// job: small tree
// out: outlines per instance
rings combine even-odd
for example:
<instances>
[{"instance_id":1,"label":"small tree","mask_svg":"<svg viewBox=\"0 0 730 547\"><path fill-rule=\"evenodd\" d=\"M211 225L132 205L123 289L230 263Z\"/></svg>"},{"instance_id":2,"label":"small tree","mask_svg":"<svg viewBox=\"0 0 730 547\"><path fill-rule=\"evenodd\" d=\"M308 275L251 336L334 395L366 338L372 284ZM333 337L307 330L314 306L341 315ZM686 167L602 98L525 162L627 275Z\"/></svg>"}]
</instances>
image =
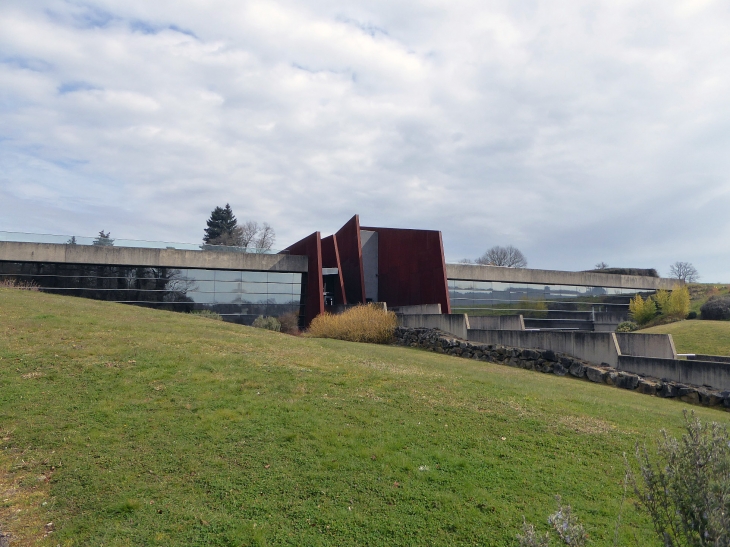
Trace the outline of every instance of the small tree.
<instances>
[{"instance_id":1,"label":"small tree","mask_svg":"<svg viewBox=\"0 0 730 547\"><path fill-rule=\"evenodd\" d=\"M685 285L675 287L671 292L668 300L662 308L662 312L665 316L676 319L683 319L688 315L690 306L690 296L688 287Z\"/></svg>"},{"instance_id":2,"label":"small tree","mask_svg":"<svg viewBox=\"0 0 730 547\"><path fill-rule=\"evenodd\" d=\"M692 264L688 262L677 261L670 266L670 276L687 283L692 283L697 282L700 278L698 272Z\"/></svg>"},{"instance_id":3,"label":"small tree","mask_svg":"<svg viewBox=\"0 0 730 547\"><path fill-rule=\"evenodd\" d=\"M635 298L630 301L629 306L629 315L637 324L642 325L648 322L656 316L657 309L654 301L651 297L644 300L640 294L637 294Z\"/></svg>"},{"instance_id":4,"label":"small tree","mask_svg":"<svg viewBox=\"0 0 730 547\"><path fill-rule=\"evenodd\" d=\"M210 217L207 221L207 228L204 230L205 234L203 239L206 244L221 244L228 245L233 244L234 231L237 226L237 220L233 213L229 204L227 203L224 208L216 207L212 212Z\"/></svg>"},{"instance_id":5,"label":"small tree","mask_svg":"<svg viewBox=\"0 0 730 547\"><path fill-rule=\"evenodd\" d=\"M507 247L495 246L486 251L483 255L476 260L476 264L510 267L519 268L523 268L527 266L527 260L520 250L509 244Z\"/></svg>"},{"instance_id":6,"label":"small tree","mask_svg":"<svg viewBox=\"0 0 730 547\"><path fill-rule=\"evenodd\" d=\"M65 243L68 245L77 245L77 241L74 235Z\"/></svg>"},{"instance_id":7,"label":"small tree","mask_svg":"<svg viewBox=\"0 0 730 547\"><path fill-rule=\"evenodd\" d=\"M595 269L600 270L604 270L608 268L609 266L608 264L602 261L595 265Z\"/></svg>"},{"instance_id":8,"label":"small tree","mask_svg":"<svg viewBox=\"0 0 730 547\"><path fill-rule=\"evenodd\" d=\"M92 245L97 246L113 246L115 240L110 237L110 232L105 233L102 229L92 243ZM73 244L75 244L75 238L73 238ZM68 244L72 244L70 240Z\"/></svg>"},{"instance_id":9,"label":"small tree","mask_svg":"<svg viewBox=\"0 0 730 547\"><path fill-rule=\"evenodd\" d=\"M257 252L264 252L269 251L272 247L275 241L275 234L274 230L268 223L264 222L263 226L258 233L255 241L255 245Z\"/></svg>"}]
</instances>

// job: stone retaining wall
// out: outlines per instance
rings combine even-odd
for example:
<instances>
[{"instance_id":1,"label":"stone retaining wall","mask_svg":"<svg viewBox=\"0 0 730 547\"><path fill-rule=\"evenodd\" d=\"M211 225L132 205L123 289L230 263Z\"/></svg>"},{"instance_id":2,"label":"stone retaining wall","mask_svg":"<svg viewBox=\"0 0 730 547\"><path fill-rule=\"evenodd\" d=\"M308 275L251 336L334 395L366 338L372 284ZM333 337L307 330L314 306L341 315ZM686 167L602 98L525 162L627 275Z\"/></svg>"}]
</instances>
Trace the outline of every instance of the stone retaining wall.
<instances>
[{"instance_id":1,"label":"stone retaining wall","mask_svg":"<svg viewBox=\"0 0 730 547\"><path fill-rule=\"evenodd\" d=\"M664 398L677 398L687 403L730 408L730 391L719 391L703 386L693 386L674 381L651 378L619 370L606 364L600 366L591 364L569 355L548 350L514 348L499 345L470 342L456 338L436 329L397 327L394 335L397 344L406 346L423 348L435 352L476 360L494 363L563 376L570 376Z\"/></svg>"}]
</instances>

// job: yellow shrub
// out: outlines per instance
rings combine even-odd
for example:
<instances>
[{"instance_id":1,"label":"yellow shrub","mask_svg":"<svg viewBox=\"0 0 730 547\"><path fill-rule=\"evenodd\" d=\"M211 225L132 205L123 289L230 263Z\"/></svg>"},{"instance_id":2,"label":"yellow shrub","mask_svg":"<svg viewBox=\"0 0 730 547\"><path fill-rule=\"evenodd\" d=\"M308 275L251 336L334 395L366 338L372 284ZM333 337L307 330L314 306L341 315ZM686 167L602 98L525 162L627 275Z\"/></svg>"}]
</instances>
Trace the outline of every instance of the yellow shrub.
<instances>
[{"instance_id":1,"label":"yellow shrub","mask_svg":"<svg viewBox=\"0 0 730 547\"><path fill-rule=\"evenodd\" d=\"M397 320L394 312L387 312L375 305L361 305L349 309L341 314L335 314L325 313L318 316L313 320L309 328L308 335L313 337L338 339L356 342L379 343L388 343L392 338L394 330L397 325Z\"/></svg>"},{"instance_id":2,"label":"yellow shrub","mask_svg":"<svg viewBox=\"0 0 730 547\"><path fill-rule=\"evenodd\" d=\"M666 315L666 310L668 306L670 298L670 292L663 289L659 289L653 297L656 303L659 310L662 314Z\"/></svg>"},{"instance_id":3,"label":"yellow shrub","mask_svg":"<svg viewBox=\"0 0 730 547\"><path fill-rule=\"evenodd\" d=\"M630 312L629 315L637 324L642 325L653 319L656 315L656 304L652 298L643 299L640 294L637 294L635 298L630 301L629 308Z\"/></svg>"},{"instance_id":4,"label":"yellow shrub","mask_svg":"<svg viewBox=\"0 0 730 547\"><path fill-rule=\"evenodd\" d=\"M689 291L686 285L680 287L678 286L674 287L674 288L669 296L667 303L662 307L662 312L665 316L680 319L685 318L689 312L690 304L690 298Z\"/></svg>"}]
</instances>

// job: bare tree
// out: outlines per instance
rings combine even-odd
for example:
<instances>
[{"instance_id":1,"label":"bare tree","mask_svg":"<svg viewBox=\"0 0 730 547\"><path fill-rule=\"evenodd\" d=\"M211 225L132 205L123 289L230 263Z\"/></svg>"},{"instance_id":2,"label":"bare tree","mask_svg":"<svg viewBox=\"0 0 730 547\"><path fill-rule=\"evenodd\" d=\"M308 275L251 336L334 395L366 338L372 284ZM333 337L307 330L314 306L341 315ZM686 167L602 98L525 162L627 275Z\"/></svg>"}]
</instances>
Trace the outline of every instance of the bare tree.
<instances>
[{"instance_id":1,"label":"bare tree","mask_svg":"<svg viewBox=\"0 0 730 547\"><path fill-rule=\"evenodd\" d=\"M670 276L685 282L690 283L697 282L700 278L699 274L695 267L691 263L687 262L678 261L670 266Z\"/></svg>"},{"instance_id":2,"label":"bare tree","mask_svg":"<svg viewBox=\"0 0 730 547\"><path fill-rule=\"evenodd\" d=\"M257 221L248 221L239 226L240 230L238 246L249 248L253 244L257 234L259 231L259 227Z\"/></svg>"},{"instance_id":3,"label":"bare tree","mask_svg":"<svg viewBox=\"0 0 730 547\"><path fill-rule=\"evenodd\" d=\"M261 228L258 233L255 241L255 245L257 252L264 252L270 250L274 244L275 240L275 231L268 223L264 222Z\"/></svg>"},{"instance_id":4,"label":"bare tree","mask_svg":"<svg viewBox=\"0 0 730 547\"><path fill-rule=\"evenodd\" d=\"M608 268L609 266L608 264L602 261L595 265L595 269L600 270L604 270Z\"/></svg>"},{"instance_id":5,"label":"bare tree","mask_svg":"<svg viewBox=\"0 0 730 547\"><path fill-rule=\"evenodd\" d=\"M473 264L474 262L472 259L468 258L463 258L458 261L459 264Z\"/></svg>"},{"instance_id":6,"label":"bare tree","mask_svg":"<svg viewBox=\"0 0 730 547\"><path fill-rule=\"evenodd\" d=\"M507 247L495 246L486 251L487 252L476 260L476 264L510 267L519 268L523 268L527 266L527 260L521 251L509 244Z\"/></svg>"}]
</instances>

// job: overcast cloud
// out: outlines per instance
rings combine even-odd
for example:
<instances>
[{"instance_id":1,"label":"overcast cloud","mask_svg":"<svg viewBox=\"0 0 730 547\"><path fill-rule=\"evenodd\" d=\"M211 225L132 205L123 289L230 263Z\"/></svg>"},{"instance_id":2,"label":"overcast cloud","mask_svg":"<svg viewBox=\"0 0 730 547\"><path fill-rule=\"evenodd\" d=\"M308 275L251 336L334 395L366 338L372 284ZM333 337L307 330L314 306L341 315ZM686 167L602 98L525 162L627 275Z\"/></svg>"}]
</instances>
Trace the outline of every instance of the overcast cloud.
<instances>
[{"instance_id":1,"label":"overcast cloud","mask_svg":"<svg viewBox=\"0 0 730 547\"><path fill-rule=\"evenodd\" d=\"M364 225L441 229L448 259L475 258L493 244L513 244L524 251L532 268L585 269L602 260L613 266L657 267L664 276L675 260L692 261L707 282L730 280L730 2L709 0L585 1L576 0L367 2L338 1L128 0L120 1L2 0L0 7L0 230L92 235L104 228L117 237L196 242L213 207L229 202L240 220L269 221L284 246L316 230L329 234L358 212Z\"/></svg>"}]
</instances>

